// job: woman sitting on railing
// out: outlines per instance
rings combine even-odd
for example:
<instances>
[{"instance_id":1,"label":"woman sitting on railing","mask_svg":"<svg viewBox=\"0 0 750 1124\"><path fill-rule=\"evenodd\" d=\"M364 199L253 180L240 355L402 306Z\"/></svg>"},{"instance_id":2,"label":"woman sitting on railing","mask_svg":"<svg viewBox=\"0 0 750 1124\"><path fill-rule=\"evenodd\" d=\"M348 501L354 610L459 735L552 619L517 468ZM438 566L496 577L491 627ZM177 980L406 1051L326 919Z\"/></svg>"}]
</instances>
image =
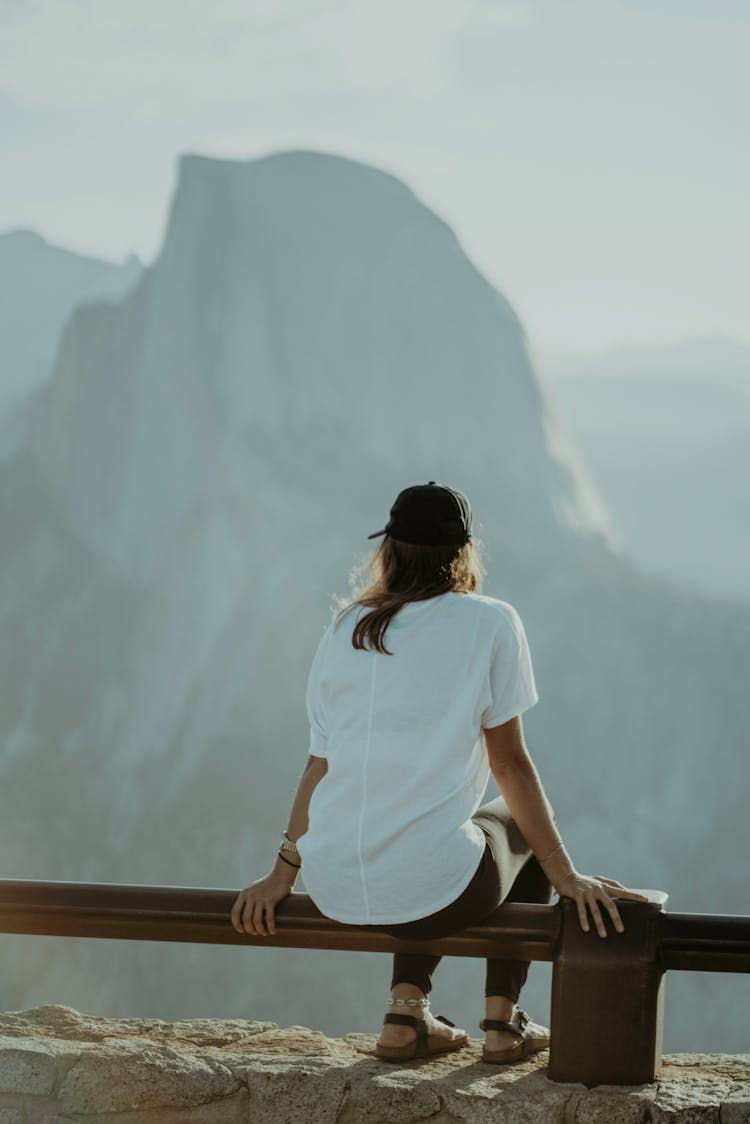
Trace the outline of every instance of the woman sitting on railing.
<instances>
[{"instance_id":1,"label":"woman sitting on railing","mask_svg":"<svg viewBox=\"0 0 750 1124\"><path fill-rule=\"evenodd\" d=\"M310 669L306 697L310 728L309 754L274 870L239 893L230 918L236 930L261 936L276 932L274 906L291 892L302 865L306 890L319 910L329 918L408 939L435 939L480 923L504 901L549 903L552 891L576 901L581 926L588 931L590 913L599 936L606 937L602 906L619 932L624 928L614 898L649 899L606 877L578 874L556 829L552 811L524 741L521 714L539 700L522 618L511 604L479 593L485 573L471 530L472 514L464 493L432 482L403 489L391 508L386 528L367 537L385 536L371 559L375 583L333 617L321 638ZM428 1010L431 978L440 956L396 953L394 957L389 1008L375 1049L378 1056L392 1061L458 1048L468 1043L466 1031ZM549 1032L516 1006L529 966L527 961L487 958L483 1060L490 1062L516 1061L549 1046ZM479 807L491 771L502 795Z\"/></svg>"}]
</instances>

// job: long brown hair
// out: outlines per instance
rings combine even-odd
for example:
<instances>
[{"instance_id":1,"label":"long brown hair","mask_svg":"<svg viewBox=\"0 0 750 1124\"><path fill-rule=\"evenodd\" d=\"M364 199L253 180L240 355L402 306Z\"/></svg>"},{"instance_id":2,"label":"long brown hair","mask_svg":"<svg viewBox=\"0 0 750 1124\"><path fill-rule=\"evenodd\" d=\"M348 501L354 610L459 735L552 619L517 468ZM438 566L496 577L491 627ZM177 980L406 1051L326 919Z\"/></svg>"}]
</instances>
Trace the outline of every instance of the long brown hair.
<instances>
[{"instance_id":1,"label":"long brown hair","mask_svg":"<svg viewBox=\"0 0 750 1124\"><path fill-rule=\"evenodd\" d=\"M450 591L465 593L479 591L486 573L481 555L482 547L481 541L472 537L465 545L421 545L402 542L386 534L366 564L375 579L336 614L336 623L357 605L370 606L372 611L362 615L353 630L352 643L355 649L373 648L385 654L394 654L385 647L384 637L388 624L401 607L409 602L425 600Z\"/></svg>"}]
</instances>

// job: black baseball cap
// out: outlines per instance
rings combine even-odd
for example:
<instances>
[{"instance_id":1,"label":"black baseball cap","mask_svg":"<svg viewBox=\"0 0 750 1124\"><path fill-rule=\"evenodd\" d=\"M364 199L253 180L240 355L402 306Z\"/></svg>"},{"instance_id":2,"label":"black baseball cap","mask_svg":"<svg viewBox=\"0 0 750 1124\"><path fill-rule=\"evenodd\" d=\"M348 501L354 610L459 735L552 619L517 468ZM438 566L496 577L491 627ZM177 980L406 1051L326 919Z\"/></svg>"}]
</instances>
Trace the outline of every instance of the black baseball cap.
<instances>
[{"instance_id":1,"label":"black baseball cap","mask_svg":"<svg viewBox=\"0 0 750 1124\"><path fill-rule=\"evenodd\" d=\"M463 545L471 539L472 514L467 497L459 491L430 480L427 484L410 486L400 492L391 508L389 521L383 529L366 536L370 539L386 534L402 542L424 545Z\"/></svg>"}]
</instances>

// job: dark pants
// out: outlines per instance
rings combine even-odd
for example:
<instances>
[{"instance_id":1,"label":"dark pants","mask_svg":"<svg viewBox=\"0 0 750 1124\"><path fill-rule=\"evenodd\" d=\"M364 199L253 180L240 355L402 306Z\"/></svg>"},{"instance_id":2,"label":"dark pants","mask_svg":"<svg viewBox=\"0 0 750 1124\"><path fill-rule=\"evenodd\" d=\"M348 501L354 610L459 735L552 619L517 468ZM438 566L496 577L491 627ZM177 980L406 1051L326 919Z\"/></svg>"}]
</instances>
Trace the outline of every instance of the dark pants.
<instances>
[{"instance_id":1,"label":"dark pants","mask_svg":"<svg viewBox=\"0 0 750 1124\"><path fill-rule=\"evenodd\" d=\"M447 906L428 916L400 924L368 925L369 929L383 931L403 939L432 939L451 934L480 922L503 901L550 903L552 887L513 819L502 795L480 807L472 818L487 836L484 853L474 876L460 896ZM527 977L529 962L487 957L485 996L504 996L515 1002ZM391 987L406 982L414 984L426 995L431 991L431 976L442 957L426 955L397 953L394 957Z\"/></svg>"}]
</instances>

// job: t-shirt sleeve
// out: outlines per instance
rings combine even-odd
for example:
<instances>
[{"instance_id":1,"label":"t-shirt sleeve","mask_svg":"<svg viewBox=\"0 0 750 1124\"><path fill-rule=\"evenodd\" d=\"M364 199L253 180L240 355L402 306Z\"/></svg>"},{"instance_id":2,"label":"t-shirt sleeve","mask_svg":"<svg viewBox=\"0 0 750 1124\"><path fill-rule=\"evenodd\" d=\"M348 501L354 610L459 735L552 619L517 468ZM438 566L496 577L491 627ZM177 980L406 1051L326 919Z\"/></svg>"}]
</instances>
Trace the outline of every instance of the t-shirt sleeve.
<instances>
[{"instance_id":1,"label":"t-shirt sleeve","mask_svg":"<svg viewBox=\"0 0 750 1124\"><path fill-rule=\"evenodd\" d=\"M523 623L518 613L511 605L497 632L492 652L489 676L491 700L482 714L481 724L484 729L501 725L533 706L539 698L536 686L529 647Z\"/></svg>"},{"instance_id":2,"label":"t-shirt sleeve","mask_svg":"<svg viewBox=\"0 0 750 1124\"><path fill-rule=\"evenodd\" d=\"M321 674L327 642L330 631L329 624L319 642L310 667L306 689L306 706L310 729L309 747L308 751L310 755L327 758L327 724L321 689Z\"/></svg>"}]
</instances>

